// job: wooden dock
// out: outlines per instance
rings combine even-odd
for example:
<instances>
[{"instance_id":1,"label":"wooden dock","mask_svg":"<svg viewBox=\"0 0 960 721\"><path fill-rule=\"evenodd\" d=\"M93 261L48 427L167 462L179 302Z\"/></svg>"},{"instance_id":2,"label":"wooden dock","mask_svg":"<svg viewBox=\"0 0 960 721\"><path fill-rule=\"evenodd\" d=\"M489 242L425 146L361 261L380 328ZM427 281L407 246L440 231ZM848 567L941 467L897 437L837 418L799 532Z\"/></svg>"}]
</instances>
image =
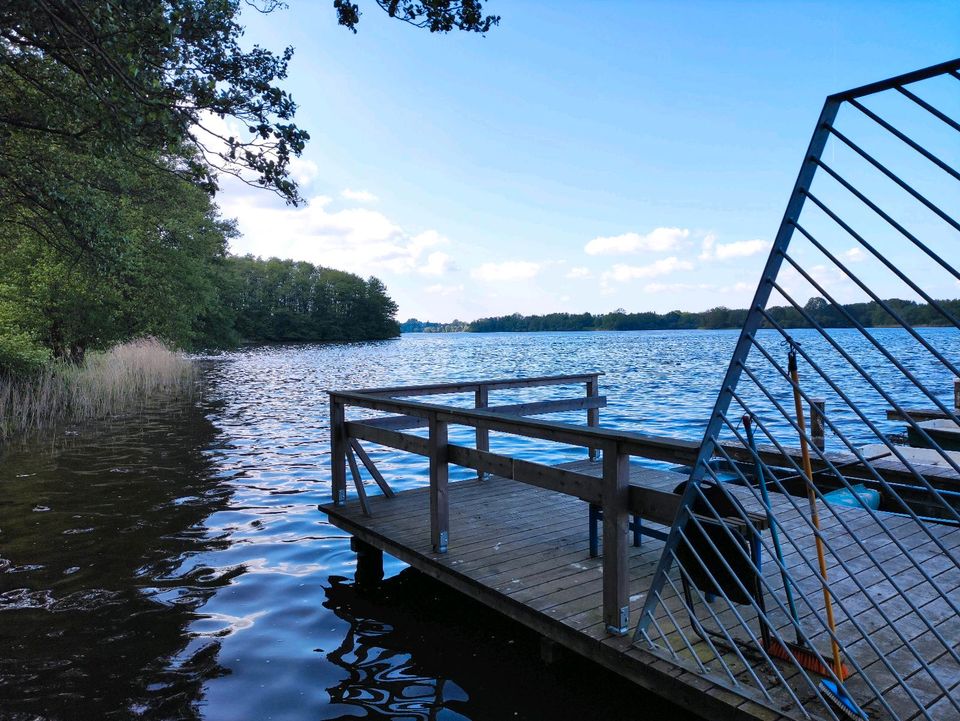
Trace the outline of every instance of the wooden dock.
<instances>
[{"instance_id":1,"label":"wooden dock","mask_svg":"<svg viewBox=\"0 0 960 721\"><path fill-rule=\"evenodd\" d=\"M430 499L427 487L403 492L392 499L380 496L368 499L370 515L365 515L358 501L322 507L330 522L365 543L398 558L421 571L650 690L667 697L703 717L713 719L772 719L802 717L786 695L771 689L778 704L763 703L655 655L628 636L610 635L603 620L602 560L588 556L588 506L577 498L494 476L449 484L449 550L435 554L425 520L430 514ZM629 548L630 611L638 613L663 548L662 541L645 537L640 547ZM630 485L671 491L684 475L631 465ZM865 538L874 538L878 551L890 546L867 513L849 508L850 521ZM873 619L864 618L884 654L904 655L903 643ZM928 659L942 678L952 678L951 693L960 693L960 669L944 654ZM897 533L909 549L923 547L924 539L910 519L897 519ZM923 700L938 721L956 719L944 701L931 690ZM960 642L951 614L935 605L921 609L939 620L942 631ZM817 582L797 554L786 555L799 582L816 590ZM598 462L585 461L562 465L563 470L600 476L601 466ZM937 578L960 595L960 573L947 565ZM909 698L888 698L908 720L921 714ZM923 593L923 581L904 568L897 580L918 593ZM673 608L673 619L687 624L683 631L692 632L677 596L666 599ZM782 498L775 500L786 522L802 523L797 513ZM851 650L862 652L861 665L879 664L873 651L853 642ZM953 547L960 546L960 529L943 527L943 539ZM847 682L851 692L865 698L870 692L853 677ZM876 593L883 593L887 585L883 578L872 578L865 584ZM824 518L824 535L842 536L843 530ZM758 506L748 489L738 489L747 508ZM913 645L923 648L924 632L914 629ZM772 568L765 571L771 585L779 584L779 574ZM871 718L884 718L881 708L867 703ZM830 573L842 581L843 569L832 567ZM852 589L846 605L856 604L856 594ZM888 549L889 562L896 565L896 555ZM671 621L664 613L659 620L667 625ZM892 609L898 602L892 596L888 602ZM784 634L790 627L784 619Z\"/></svg>"},{"instance_id":2,"label":"wooden dock","mask_svg":"<svg viewBox=\"0 0 960 721\"><path fill-rule=\"evenodd\" d=\"M321 507L332 523L351 534L367 559L387 553L634 682L708 718L765 719L838 718L819 690L819 675L786 651L779 656L770 639L783 645L797 636L827 664L831 646L826 595L835 614L834 637L844 664L845 688L874 721L956 721L960 712L960 560L960 527L948 518L934 523L909 513L895 514L816 501L826 553L827 578L818 570L811 507L774 484L768 515L754 486L724 484L727 509L698 492L707 506L688 505L676 488L689 474L653 469L630 458L696 462L697 447L687 441L598 428L598 410L606 404L595 374L331 392L332 504ZM429 485L396 494L360 441L427 458ZM490 451L492 431L585 449L588 459L554 466ZM585 396L493 405L490 393L511 389L579 385ZM797 467L793 449L759 446L754 462L782 468ZM726 549L692 546L698 529L743 542ZM587 426L550 422L528 416L585 410ZM859 465L880 477L916 472L881 461ZM749 462L753 452L741 444L718 445L721 455ZM470 397L474 408L404 398L446 396ZM450 442L449 426L473 429L476 443ZM476 480L450 482L450 465L476 470ZM771 518L783 548L783 574L775 559ZM369 495L361 472L361 462L383 495ZM951 483L950 475L939 468L928 484ZM348 500L348 468L357 496ZM783 604L795 597L795 612Z\"/></svg>"}]
</instances>

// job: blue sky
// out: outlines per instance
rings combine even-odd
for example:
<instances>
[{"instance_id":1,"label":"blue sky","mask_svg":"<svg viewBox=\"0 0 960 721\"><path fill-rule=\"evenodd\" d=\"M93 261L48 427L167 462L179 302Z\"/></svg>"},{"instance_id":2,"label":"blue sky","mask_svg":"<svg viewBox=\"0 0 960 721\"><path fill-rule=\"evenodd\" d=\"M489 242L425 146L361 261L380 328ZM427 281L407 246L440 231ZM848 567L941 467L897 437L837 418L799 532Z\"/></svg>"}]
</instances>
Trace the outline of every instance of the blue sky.
<instances>
[{"instance_id":1,"label":"blue sky","mask_svg":"<svg viewBox=\"0 0 960 721\"><path fill-rule=\"evenodd\" d=\"M264 16L246 12L247 41L278 50L289 44L296 48L286 85L299 105L297 121L313 138L295 170L309 204L297 210L234 183L225 183L218 200L225 214L238 218L243 235L232 250L299 259L382 278L401 307L399 316L444 321L518 312L700 309L747 306L821 105L826 94L960 56L960 2L563 2L487 1L486 10L502 15L501 25L485 37L456 33L441 37L389 20L373 2L359 2L363 13L356 35L337 25L331 1L290 0L290 9Z\"/></svg>"}]
</instances>

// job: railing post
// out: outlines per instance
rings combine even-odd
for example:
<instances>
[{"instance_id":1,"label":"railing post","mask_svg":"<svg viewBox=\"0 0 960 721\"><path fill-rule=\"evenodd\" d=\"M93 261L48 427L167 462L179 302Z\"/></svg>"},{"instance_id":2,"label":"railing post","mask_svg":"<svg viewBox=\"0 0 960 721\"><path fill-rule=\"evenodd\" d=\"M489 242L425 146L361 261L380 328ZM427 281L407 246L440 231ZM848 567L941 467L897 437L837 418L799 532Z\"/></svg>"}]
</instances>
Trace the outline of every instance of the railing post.
<instances>
[{"instance_id":1,"label":"railing post","mask_svg":"<svg viewBox=\"0 0 960 721\"><path fill-rule=\"evenodd\" d=\"M602 454L603 466L602 486L603 530L602 566L603 572L603 615L606 629L610 634L625 635L629 629L628 537L629 455L621 452L616 443L604 445Z\"/></svg>"},{"instance_id":2,"label":"railing post","mask_svg":"<svg viewBox=\"0 0 960 721\"><path fill-rule=\"evenodd\" d=\"M480 384L475 392L475 408L480 409L484 409L488 407L489 403L489 390L487 386ZM482 428L478 425L476 429L476 450L489 451L489 430ZM478 479L483 480L485 474L481 471L478 471Z\"/></svg>"},{"instance_id":3,"label":"railing post","mask_svg":"<svg viewBox=\"0 0 960 721\"><path fill-rule=\"evenodd\" d=\"M813 444L822 451L825 449L825 408L826 400L822 398L810 398L810 434Z\"/></svg>"},{"instance_id":4,"label":"railing post","mask_svg":"<svg viewBox=\"0 0 960 721\"><path fill-rule=\"evenodd\" d=\"M449 537L448 477L448 423L438 420L436 414L431 414L429 418L429 437L428 441L430 488L430 505L431 539L433 551L437 553L446 553Z\"/></svg>"},{"instance_id":5,"label":"railing post","mask_svg":"<svg viewBox=\"0 0 960 721\"><path fill-rule=\"evenodd\" d=\"M586 382L586 397L595 397L599 396L599 385L598 376L594 376L592 379ZM589 408L587 411L587 423L588 427L597 427L599 424L599 408ZM596 460L597 454L597 449L591 446L588 450L590 460Z\"/></svg>"},{"instance_id":6,"label":"railing post","mask_svg":"<svg viewBox=\"0 0 960 721\"><path fill-rule=\"evenodd\" d=\"M334 504L341 505L346 502L346 477L347 443L345 423L345 412L344 405L331 393L330 398L330 415L332 495Z\"/></svg>"},{"instance_id":7,"label":"railing post","mask_svg":"<svg viewBox=\"0 0 960 721\"><path fill-rule=\"evenodd\" d=\"M954 378L953 386L954 392L954 405L957 410L960 411L960 378Z\"/></svg>"}]
</instances>

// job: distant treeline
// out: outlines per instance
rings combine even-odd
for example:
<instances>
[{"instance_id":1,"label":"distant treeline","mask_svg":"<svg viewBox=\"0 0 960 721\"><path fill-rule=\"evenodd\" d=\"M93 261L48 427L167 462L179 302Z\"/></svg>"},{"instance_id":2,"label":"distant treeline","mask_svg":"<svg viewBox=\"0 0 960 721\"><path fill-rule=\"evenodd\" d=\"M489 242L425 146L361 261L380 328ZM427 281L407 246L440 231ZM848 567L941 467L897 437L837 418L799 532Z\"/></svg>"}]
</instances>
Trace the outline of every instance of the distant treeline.
<instances>
[{"instance_id":1,"label":"distant treeline","mask_svg":"<svg viewBox=\"0 0 960 721\"><path fill-rule=\"evenodd\" d=\"M410 319L400 324L400 332L407 333L421 332L426 333L438 333L461 332L469 331L470 324L456 319L449 323L422 322L416 319Z\"/></svg>"},{"instance_id":2,"label":"distant treeline","mask_svg":"<svg viewBox=\"0 0 960 721\"><path fill-rule=\"evenodd\" d=\"M628 313L621 309L605 314L583 313L579 314L561 313L525 316L520 314L479 319L467 324L456 320L450 324L424 323L412 318L401 325L402 332L502 332L667 330L740 328L749 312L745 309L731 309L720 306L701 312L672 311L662 314L651 312ZM819 297L813 297L804 305L804 313L819 325L830 328L853 327L854 323L844 313L867 328L894 325L894 319L875 302L843 305L841 310ZM951 323L929 305L901 299L891 299L884 301L912 326L945 326ZM793 328L812 327L810 323L799 310L790 306L775 306L766 310L772 319L784 327ZM960 317L960 300L943 300L937 302L955 317Z\"/></svg>"}]
</instances>

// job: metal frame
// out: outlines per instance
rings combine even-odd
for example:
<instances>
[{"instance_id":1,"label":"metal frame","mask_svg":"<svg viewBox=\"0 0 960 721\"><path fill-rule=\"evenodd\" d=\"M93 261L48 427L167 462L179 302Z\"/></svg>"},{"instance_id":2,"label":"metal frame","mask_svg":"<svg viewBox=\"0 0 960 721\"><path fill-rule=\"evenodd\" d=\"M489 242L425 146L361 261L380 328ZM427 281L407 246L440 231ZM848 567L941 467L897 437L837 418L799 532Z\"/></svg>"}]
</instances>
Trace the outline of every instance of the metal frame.
<instances>
[{"instance_id":1,"label":"metal frame","mask_svg":"<svg viewBox=\"0 0 960 721\"><path fill-rule=\"evenodd\" d=\"M854 669L858 693L870 697L872 707L899 721L915 714L931 721L934 702L950 707L944 713L960 713L960 692L929 655L911 642L880 602L873 601L842 549L821 531L787 489L775 466L793 470L815 497L811 504L832 524L837 524L855 549L899 595L942 658L960 664L960 654L938 625L927 619L898 579L851 525L851 519L806 472L777 431L785 427L795 440L799 434L827 470L820 471L831 483L852 492L854 485L831 457L815 444L812 431L796 422L788 397L791 391L811 406L816 400L794 381L758 333L766 325L795 348L804 368L821 386L826 384L848 412L890 449L890 455L910 473L917 491L942 512L942 523L960 523L960 515L946 494L932 484L924 467L911 459L882 432L873 418L841 387L813 352L800 347L766 310L775 292L811 326L819 341L857 378L886 402L939 457L941 464L960 474L960 461L945 451L886 387L823 328L778 280L785 263L837 310L909 387L931 402L941 417L960 424L960 408L952 408L839 304L790 247L798 238L824 255L833 268L874 302L949 374L960 376L957 365L916 330L861 277L800 222L807 204L832 222L839 236L853 239L951 325L960 330L958 319L872 244L810 187L820 169L841 188L947 273L960 281L959 270L822 158L832 138L950 229L960 231L955 215L933 202L836 126L839 111L846 104L926 160L950 182L960 180L960 171L860 101L880 93L897 93L959 133L960 124L906 86L944 76L960 81L960 59L832 95L825 100L711 415L679 509L645 599L633 640L702 674L718 674L732 688L771 699L755 665L708 642L710 661L705 662L674 617L679 599L673 572L677 567L685 587L689 584L689 570L678 564L677 550L691 546L690 531L703 529L702 520L691 513L695 501L705 501L704 483L722 483L708 462L718 456L734 461L728 436L750 448L738 428L737 419L747 413L761 434L782 454L782 463L772 463L770 453L750 455L788 505L787 512L804 520L798 527L778 527L788 553L798 553L808 569L806 587L819 585L849 623L843 635L822 621L811 631L823 603L799 581L764 537L759 541L794 592L805 616L794 616L777 597L778 589L752 560L764 592L775 602L770 608L753 602L745 613L723 593L724 608L709 613L728 641L740 633L761 656L760 668L774 676L804 716L839 718L836 708L823 697L817 678L794 658L787 662L770 657L769 645L758 641L751 625L770 628L780 643L784 642L776 622L787 618L791 629L829 669L829 654L818 651L814 637L830 638ZM943 543L940 532L905 501L897 484L890 485L876 461L871 461L828 415L823 416L825 427L856 457L858 474L877 484L927 539L932 549L955 569L960 567L960 551ZM866 508L869 518L928 595L954 617L960 616L954 589L943 585L892 531L892 515ZM879 650L853 607L859 604L884 621L921 668L908 680ZM853 595L845 595L805 556L809 534L815 535ZM862 666L848 647L858 643L880 657L877 666L895 681L889 689ZM895 693L915 704L912 712L887 698ZM757 494L749 478L736 466L741 485ZM933 703L919 691L923 685L940 693ZM693 613L691 598L679 596L688 613ZM830 670L830 677L843 688L843 680ZM750 673L736 673L737 664L748 667Z\"/></svg>"}]
</instances>

